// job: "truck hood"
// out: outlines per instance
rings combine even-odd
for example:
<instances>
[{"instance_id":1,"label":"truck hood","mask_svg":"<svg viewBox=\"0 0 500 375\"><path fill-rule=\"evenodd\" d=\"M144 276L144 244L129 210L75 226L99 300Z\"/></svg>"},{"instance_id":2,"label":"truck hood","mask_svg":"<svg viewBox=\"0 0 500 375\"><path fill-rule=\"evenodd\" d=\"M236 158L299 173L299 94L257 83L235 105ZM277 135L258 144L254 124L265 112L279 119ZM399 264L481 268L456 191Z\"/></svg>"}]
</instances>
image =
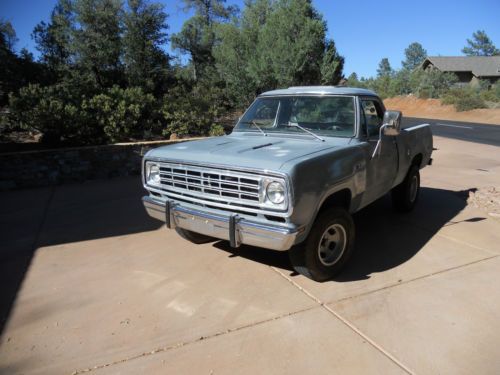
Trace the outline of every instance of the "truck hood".
<instances>
[{"instance_id":1,"label":"truck hood","mask_svg":"<svg viewBox=\"0 0 500 375\"><path fill-rule=\"evenodd\" d=\"M146 158L156 158L203 164L213 164L278 171L286 163L296 159L328 149L337 148L347 145L351 139L347 138L329 138L322 142L316 139L288 137L284 136L236 135L234 133L228 136L210 138L202 140L192 141L163 146L152 150L147 153Z\"/></svg>"}]
</instances>

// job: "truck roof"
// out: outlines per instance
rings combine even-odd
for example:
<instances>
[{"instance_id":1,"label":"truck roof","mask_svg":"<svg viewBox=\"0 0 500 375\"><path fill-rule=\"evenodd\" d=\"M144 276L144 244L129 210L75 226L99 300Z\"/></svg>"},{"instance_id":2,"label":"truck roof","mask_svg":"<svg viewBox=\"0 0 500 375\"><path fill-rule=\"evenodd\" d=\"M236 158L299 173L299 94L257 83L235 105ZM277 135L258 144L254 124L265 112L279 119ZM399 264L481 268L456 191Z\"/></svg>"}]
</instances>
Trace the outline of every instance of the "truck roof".
<instances>
[{"instance_id":1,"label":"truck roof","mask_svg":"<svg viewBox=\"0 0 500 375\"><path fill-rule=\"evenodd\" d=\"M259 96L275 96L286 95L309 94L316 94L351 95L362 95L377 96L375 92L366 89L346 87L340 86L296 86L294 87L290 87L286 89L281 89L264 92Z\"/></svg>"}]
</instances>

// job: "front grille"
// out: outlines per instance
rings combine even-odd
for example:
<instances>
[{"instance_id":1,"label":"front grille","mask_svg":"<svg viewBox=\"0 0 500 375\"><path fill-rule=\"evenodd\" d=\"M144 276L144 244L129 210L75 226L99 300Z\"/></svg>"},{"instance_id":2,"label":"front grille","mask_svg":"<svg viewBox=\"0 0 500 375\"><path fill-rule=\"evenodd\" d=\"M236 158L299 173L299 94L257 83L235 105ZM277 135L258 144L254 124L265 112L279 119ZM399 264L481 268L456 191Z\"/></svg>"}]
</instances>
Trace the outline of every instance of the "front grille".
<instances>
[{"instance_id":1,"label":"front grille","mask_svg":"<svg viewBox=\"0 0 500 375\"><path fill-rule=\"evenodd\" d=\"M161 182L165 190L178 192L189 193L196 195L200 193L205 197L216 200L227 201L236 201L245 204L252 204L259 203L259 190L261 177L257 175L247 174L243 174L240 172L218 170L178 164L164 163L160 163L160 170Z\"/></svg>"},{"instance_id":2,"label":"front grille","mask_svg":"<svg viewBox=\"0 0 500 375\"><path fill-rule=\"evenodd\" d=\"M268 212L276 210L262 207L261 203L261 190L265 176L258 174L228 169L223 169L166 162L156 162L160 169L161 186L155 190L159 190L167 197L190 202L208 207L214 207L233 210L238 209L244 212L258 213L262 211ZM154 190L149 185L148 189Z\"/></svg>"}]
</instances>

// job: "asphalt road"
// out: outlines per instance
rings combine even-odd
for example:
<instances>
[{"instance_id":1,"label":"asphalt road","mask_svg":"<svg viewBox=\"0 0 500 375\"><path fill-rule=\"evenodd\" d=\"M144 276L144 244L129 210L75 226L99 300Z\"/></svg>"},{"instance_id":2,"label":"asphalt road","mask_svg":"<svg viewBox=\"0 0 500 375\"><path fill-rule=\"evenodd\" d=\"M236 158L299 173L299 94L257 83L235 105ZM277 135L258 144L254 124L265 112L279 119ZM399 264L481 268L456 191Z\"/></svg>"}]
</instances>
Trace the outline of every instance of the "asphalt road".
<instances>
[{"instance_id":1,"label":"asphalt road","mask_svg":"<svg viewBox=\"0 0 500 375\"><path fill-rule=\"evenodd\" d=\"M415 118L408 117L408 118L403 117L402 126L404 128L420 124L426 123L430 124L434 135L444 137L472 142L476 143L500 146L500 125L493 125L464 122L440 120Z\"/></svg>"}]
</instances>

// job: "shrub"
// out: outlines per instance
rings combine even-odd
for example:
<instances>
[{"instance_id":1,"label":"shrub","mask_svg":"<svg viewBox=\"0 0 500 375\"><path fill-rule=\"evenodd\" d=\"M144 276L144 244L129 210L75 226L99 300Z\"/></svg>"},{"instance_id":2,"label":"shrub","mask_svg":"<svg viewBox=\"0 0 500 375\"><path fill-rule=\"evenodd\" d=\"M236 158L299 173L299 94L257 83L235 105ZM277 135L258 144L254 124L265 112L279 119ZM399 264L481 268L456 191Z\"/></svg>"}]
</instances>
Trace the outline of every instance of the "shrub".
<instances>
[{"instance_id":1,"label":"shrub","mask_svg":"<svg viewBox=\"0 0 500 375\"><path fill-rule=\"evenodd\" d=\"M498 85L492 87L491 89L482 91L478 95L485 101L490 102L500 102L500 84L496 84Z\"/></svg>"},{"instance_id":2,"label":"shrub","mask_svg":"<svg viewBox=\"0 0 500 375\"><path fill-rule=\"evenodd\" d=\"M225 132L223 126L219 124L212 124L211 128L210 126L209 135L212 136L220 136L225 135Z\"/></svg>"},{"instance_id":3,"label":"shrub","mask_svg":"<svg viewBox=\"0 0 500 375\"><path fill-rule=\"evenodd\" d=\"M178 137L205 135L209 134L211 127L214 122L215 114L210 105L211 103L202 96L197 94L193 91L188 91L181 87L176 87L164 96L161 111L163 118L166 123L166 127L163 132L166 137L175 133Z\"/></svg>"},{"instance_id":4,"label":"shrub","mask_svg":"<svg viewBox=\"0 0 500 375\"><path fill-rule=\"evenodd\" d=\"M10 107L10 121L26 130L39 130L42 134L42 142L53 145L63 144L81 144L100 143L104 141L104 135L102 129L92 126L92 122L85 112L82 112L78 102L73 97L63 86L58 85L43 87L37 84L26 86L20 89L18 95L9 95Z\"/></svg>"},{"instance_id":5,"label":"shrub","mask_svg":"<svg viewBox=\"0 0 500 375\"><path fill-rule=\"evenodd\" d=\"M480 108L486 108L486 105L476 91L470 88L456 88L451 90L446 94L442 98L442 103L454 105L457 111L465 111Z\"/></svg>"},{"instance_id":6,"label":"shrub","mask_svg":"<svg viewBox=\"0 0 500 375\"><path fill-rule=\"evenodd\" d=\"M436 70L413 73L413 80L414 90L420 98L438 98L450 90L453 84L457 82L457 77L451 73L444 73Z\"/></svg>"},{"instance_id":7,"label":"shrub","mask_svg":"<svg viewBox=\"0 0 500 375\"><path fill-rule=\"evenodd\" d=\"M123 141L140 138L142 139L147 132L151 133L152 129L159 126L158 120L155 121L155 108L156 102L153 94L145 94L141 88L135 87L124 89L114 86L101 94L96 95L89 100L84 99L82 103L82 109L86 112L89 117L92 116L96 127L100 128L111 142Z\"/></svg>"},{"instance_id":8,"label":"shrub","mask_svg":"<svg viewBox=\"0 0 500 375\"><path fill-rule=\"evenodd\" d=\"M466 97L458 99L455 105L455 107L459 112L462 111L466 111L474 109L482 108L486 108L486 105L482 99L478 96L474 96L470 97Z\"/></svg>"}]
</instances>

